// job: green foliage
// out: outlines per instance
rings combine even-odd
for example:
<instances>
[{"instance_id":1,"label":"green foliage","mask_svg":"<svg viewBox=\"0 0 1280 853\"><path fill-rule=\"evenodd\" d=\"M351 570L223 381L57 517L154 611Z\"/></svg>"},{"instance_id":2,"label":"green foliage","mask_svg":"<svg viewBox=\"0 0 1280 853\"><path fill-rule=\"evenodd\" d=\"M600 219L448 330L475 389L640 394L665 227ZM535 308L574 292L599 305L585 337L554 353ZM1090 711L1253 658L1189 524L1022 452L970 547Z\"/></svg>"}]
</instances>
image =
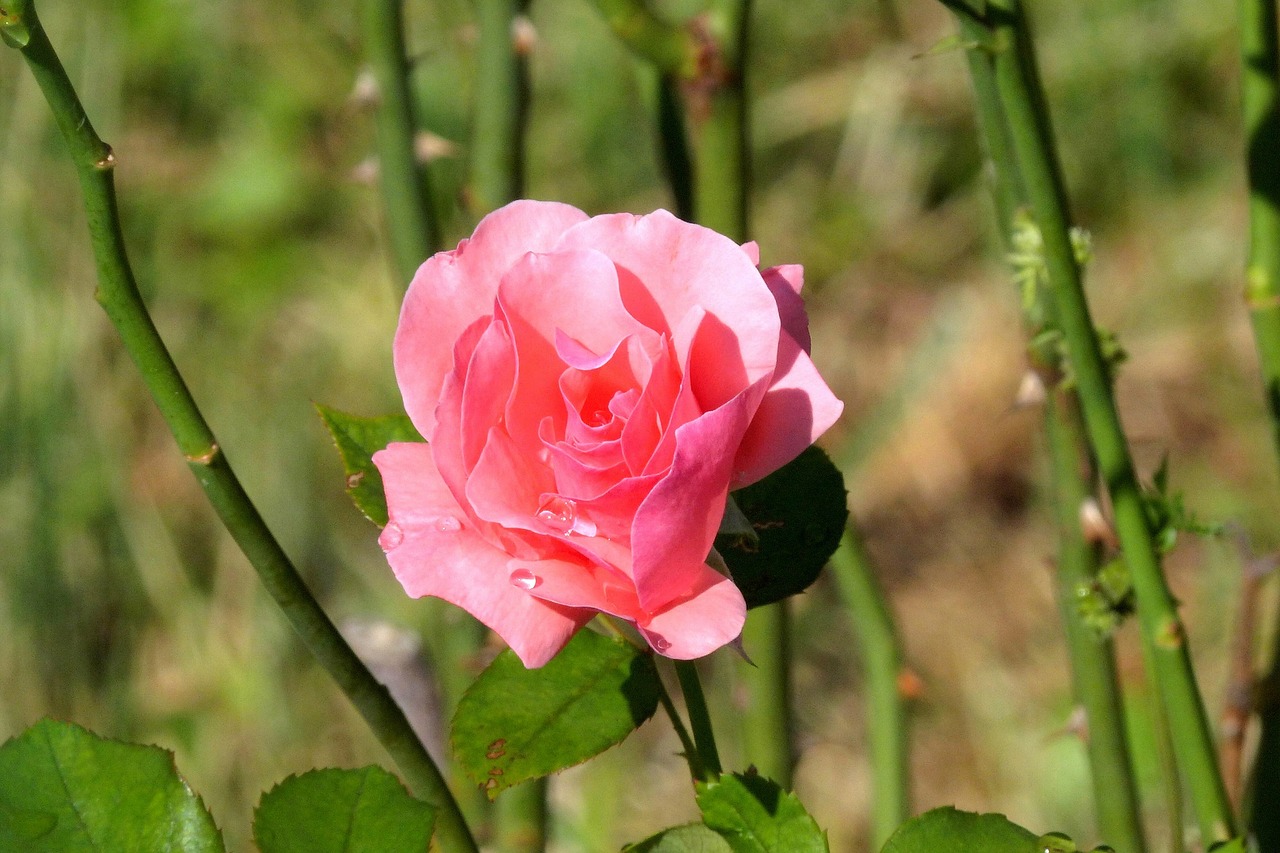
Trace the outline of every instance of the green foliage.
<instances>
[{"instance_id":1,"label":"green foliage","mask_svg":"<svg viewBox=\"0 0 1280 853\"><path fill-rule=\"evenodd\" d=\"M618 743L656 712L661 684L652 657L621 641L607 638L589 631L580 631L558 655L540 669L527 670L511 650L502 651L460 700L452 728L452 745L455 759L464 772L492 798L505 788L576 765Z\"/></svg>"},{"instance_id":2,"label":"green foliage","mask_svg":"<svg viewBox=\"0 0 1280 853\"><path fill-rule=\"evenodd\" d=\"M1123 559L1117 556L1103 564L1096 575L1087 583L1076 588L1077 611L1082 621L1101 636L1109 636L1123 620L1134 613L1135 605L1132 583L1128 568Z\"/></svg>"},{"instance_id":3,"label":"green foliage","mask_svg":"<svg viewBox=\"0 0 1280 853\"><path fill-rule=\"evenodd\" d=\"M289 777L263 796L255 814L254 838L263 853L427 853L435 814L430 806L412 797L395 777L378 767L370 766L356 770L323 769Z\"/></svg>"},{"instance_id":4,"label":"green foliage","mask_svg":"<svg viewBox=\"0 0 1280 853\"><path fill-rule=\"evenodd\" d=\"M998 814L979 814L961 811L951 807L942 807L930 811L903 824L886 843L880 853L972 853L977 850L986 853L1031 853L1054 848L1040 846L1036 835Z\"/></svg>"},{"instance_id":5,"label":"green foliage","mask_svg":"<svg viewBox=\"0 0 1280 853\"><path fill-rule=\"evenodd\" d=\"M701 823L696 823L667 829L635 845L629 845L624 849L625 853L733 853L733 849L723 836Z\"/></svg>"},{"instance_id":6,"label":"green foliage","mask_svg":"<svg viewBox=\"0 0 1280 853\"><path fill-rule=\"evenodd\" d=\"M714 545L725 561L737 586L741 589L749 608L769 604L804 591L812 584L838 545L848 517L843 477L825 453L817 446L808 448L792 462L762 480L734 493L734 498L756 535L718 534Z\"/></svg>"},{"instance_id":7,"label":"green foliage","mask_svg":"<svg viewBox=\"0 0 1280 853\"><path fill-rule=\"evenodd\" d=\"M36 853L67 853L84 850L163 850L178 853L219 853L225 849L219 832L206 808L176 772L172 754L157 747L128 744L101 738L74 724L43 720L0 747L0 849Z\"/></svg>"},{"instance_id":8,"label":"green foliage","mask_svg":"<svg viewBox=\"0 0 1280 853\"><path fill-rule=\"evenodd\" d=\"M348 494L363 514L380 527L386 525L388 517L383 483L379 472L372 460L372 455L392 442L421 442L423 439L407 416L395 414L377 417L363 417L347 414L316 403L316 408L335 442L344 465Z\"/></svg>"},{"instance_id":9,"label":"green foliage","mask_svg":"<svg viewBox=\"0 0 1280 853\"><path fill-rule=\"evenodd\" d=\"M798 798L775 783L758 775L724 775L712 782L698 784L697 801L706 825L724 837L733 853L825 853L829 850L825 834L804 809Z\"/></svg>"},{"instance_id":10,"label":"green foliage","mask_svg":"<svg viewBox=\"0 0 1280 853\"><path fill-rule=\"evenodd\" d=\"M1183 493L1169 490L1169 460L1167 454L1153 475L1151 486L1144 489L1143 497L1148 518L1157 546L1162 554L1170 552L1176 545L1179 532L1184 532L1203 537L1215 537L1223 534L1223 525L1204 522L1185 507Z\"/></svg>"}]
</instances>

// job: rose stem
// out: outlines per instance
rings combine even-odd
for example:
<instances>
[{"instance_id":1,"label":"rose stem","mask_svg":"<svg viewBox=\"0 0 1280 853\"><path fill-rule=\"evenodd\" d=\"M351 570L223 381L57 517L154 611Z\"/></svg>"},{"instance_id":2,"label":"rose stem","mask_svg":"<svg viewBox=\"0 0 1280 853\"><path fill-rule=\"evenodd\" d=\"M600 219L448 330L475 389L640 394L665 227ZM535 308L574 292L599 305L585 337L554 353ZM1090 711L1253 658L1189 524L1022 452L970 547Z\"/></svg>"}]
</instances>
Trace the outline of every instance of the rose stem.
<instances>
[{"instance_id":1,"label":"rose stem","mask_svg":"<svg viewBox=\"0 0 1280 853\"><path fill-rule=\"evenodd\" d=\"M901 651L890 609L857 533L852 526L845 533L830 565L857 639L856 649L863 665L866 697L867 738L872 775L872 849L880 849L896 829L910 817L910 798L906 702L899 681L903 668Z\"/></svg>"},{"instance_id":2,"label":"rose stem","mask_svg":"<svg viewBox=\"0 0 1280 853\"><path fill-rule=\"evenodd\" d=\"M377 85L376 135L381 193L384 204L385 226L388 232L400 288L406 287L420 264L440 248L440 230L434 214L429 176L416 155L415 139L419 127L409 80L410 68L406 55L403 24L403 0L361 0L360 11L365 56Z\"/></svg>"},{"instance_id":3,"label":"rose stem","mask_svg":"<svg viewBox=\"0 0 1280 853\"><path fill-rule=\"evenodd\" d=\"M1058 597L1067 636L1075 696L1085 714L1086 728L1082 738L1089 758L1098 824L1102 837L1125 853L1139 853L1146 850L1112 642L1084 623L1077 609L1077 590L1092 581L1098 570L1098 546L1084 537L1079 514L1082 502L1091 496L1096 473L1083 431L1075 391L1059 388L1050 392L1043 421L1051 459L1059 544L1057 567ZM996 84L992 53L984 48L970 48L967 53L980 131L987 159L1002 166L992 171L991 189L999 220L999 232L1006 251L1012 250L1012 230L1015 216L1026 200ZM1028 352L1042 378L1059 385L1061 375L1056 350L1041 352L1029 345ZM986 41L985 29L967 17L959 16L962 39L980 44ZM1028 317L1028 338L1035 341L1049 325L1041 287L1039 319Z\"/></svg>"},{"instance_id":4,"label":"rose stem","mask_svg":"<svg viewBox=\"0 0 1280 853\"><path fill-rule=\"evenodd\" d=\"M99 280L95 296L111 320L209 501L309 650L354 704L417 793L436 808L436 839L444 851L474 853L477 847L439 771L386 689L373 677L327 617L257 511L228 462L159 335L140 296L126 252L115 196L112 151L95 133L67 75L39 21L32 0L13 0L4 4L3 40L20 50L45 97L66 142L81 184Z\"/></svg>"},{"instance_id":5,"label":"rose stem","mask_svg":"<svg viewBox=\"0 0 1280 853\"><path fill-rule=\"evenodd\" d=\"M688 765L691 777L695 781L708 781L710 777L705 769L701 755L695 743L684 724L664 683L659 677L659 699L682 745L684 756Z\"/></svg>"},{"instance_id":6,"label":"rose stem","mask_svg":"<svg viewBox=\"0 0 1280 853\"><path fill-rule=\"evenodd\" d=\"M751 0L713 0L701 22L706 31L702 36L707 42L700 53L697 76L686 83L686 105L694 151L694 209L698 223L741 242L749 239L751 171L749 137L749 107L746 86Z\"/></svg>"},{"instance_id":7,"label":"rose stem","mask_svg":"<svg viewBox=\"0 0 1280 853\"><path fill-rule=\"evenodd\" d=\"M951 3L962 14L969 14L988 28L997 86L1019 172L1026 187L1031 214L1042 235L1052 309L1063 334L1078 389L1086 431L1113 504L1118 538L1132 577L1145 656L1171 725L1177 764L1190 791L1205 844L1233 837L1234 820L1216 760L1213 740L1190 660L1184 627L1164 577L1111 388L1111 378L1091 320L1068 228L1069 219L1066 198L1034 57L1034 49L1019 0L992 0L987 6L988 21Z\"/></svg>"},{"instance_id":8,"label":"rose stem","mask_svg":"<svg viewBox=\"0 0 1280 853\"><path fill-rule=\"evenodd\" d=\"M680 90L683 83L692 80L697 72L697 44L690 30L674 26L656 16L644 0L594 0L594 4L620 41L649 67L641 71L646 78L650 109L655 116L660 161L672 192L674 211L679 218L689 221L694 219L693 186L693 165Z\"/></svg>"},{"instance_id":9,"label":"rose stem","mask_svg":"<svg viewBox=\"0 0 1280 853\"><path fill-rule=\"evenodd\" d=\"M1242 63L1242 102L1246 135L1250 227L1245 296L1250 312L1276 445L1280 450L1280 37L1275 0L1240 0L1240 32ZM1280 633L1270 668L1256 692L1262 733L1253 768L1254 777L1251 783L1250 823L1262 850L1280 849Z\"/></svg>"},{"instance_id":10,"label":"rose stem","mask_svg":"<svg viewBox=\"0 0 1280 853\"><path fill-rule=\"evenodd\" d=\"M674 665L689 715L697 752L703 773L695 777L705 782L713 779L721 773L721 765L708 708L695 661L675 660Z\"/></svg>"},{"instance_id":11,"label":"rose stem","mask_svg":"<svg viewBox=\"0 0 1280 853\"><path fill-rule=\"evenodd\" d=\"M478 0L478 36L471 165L471 200L476 211L487 212L522 196L524 177L524 134L527 116L528 84L526 54L529 47L520 27L528 0Z\"/></svg>"}]
</instances>

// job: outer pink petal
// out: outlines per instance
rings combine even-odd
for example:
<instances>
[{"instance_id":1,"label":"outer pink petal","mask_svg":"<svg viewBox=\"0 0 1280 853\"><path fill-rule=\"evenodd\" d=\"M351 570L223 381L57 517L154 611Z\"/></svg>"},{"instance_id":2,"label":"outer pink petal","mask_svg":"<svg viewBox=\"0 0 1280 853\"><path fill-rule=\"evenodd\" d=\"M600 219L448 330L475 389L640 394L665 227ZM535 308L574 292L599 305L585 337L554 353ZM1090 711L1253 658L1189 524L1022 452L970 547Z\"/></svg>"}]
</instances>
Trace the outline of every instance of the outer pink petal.
<instances>
[{"instance_id":1,"label":"outer pink petal","mask_svg":"<svg viewBox=\"0 0 1280 853\"><path fill-rule=\"evenodd\" d=\"M530 585L530 594L549 602L565 606L589 608L635 622L640 614L635 592L630 580L605 568L591 565L585 556L578 561L563 559L549 559L533 561L511 561L509 569L522 574L524 583Z\"/></svg>"},{"instance_id":2,"label":"outer pink petal","mask_svg":"<svg viewBox=\"0 0 1280 853\"><path fill-rule=\"evenodd\" d=\"M539 499L542 494L555 492L556 486L553 473L549 468L521 451L501 426L490 430L479 460L466 484L466 499L477 516L505 527L542 532L546 528L534 518L539 508Z\"/></svg>"},{"instance_id":3,"label":"outer pink petal","mask_svg":"<svg viewBox=\"0 0 1280 853\"><path fill-rule=\"evenodd\" d=\"M566 231L561 244L566 247L591 248L607 254L619 268L619 282L626 308L646 326L670 335L697 304L722 321L732 334L721 335L722 358L739 360L750 383L773 371L779 326L777 306L747 252L733 241L709 229L683 222L663 209L642 217L625 214L597 216ZM683 357L689 341L676 339L676 351Z\"/></svg>"},{"instance_id":4,"label":"outer pink petal","mask_svg":"<svg viewBox=\"0 0 1280 853\"><path fill-rule=\"evenodd\" d=\"M819 374L809 356L794 339L784 332L779 347L779 371L762 400L738 450L731 488L737 489L759 480L791 461L830 427L840 416L843 406Z\"/></svg>"},{"instance_id":5,"label":"outer pink petal","mask_svg":"<svg viewBox=\"0 0 1280 853\"><path fill-rule=\"evenodd\" d=\"M632 528L633 574L641 606L652 613L693 593L687 567L704 564L720 522L733 468L732 448L738 447L763 388L754 386L728 404L678 428L675 454L670 470L641 503Z\"/></svg>"},{"instance_id":6,"label":"outer pink petal","mask_svg":"<svg viewBox=\"0 0 1280 853\"><path fill-rule=\"evenodd\" d=\"M572 634L594 615L592 611L553 605L531 596L510 584L507 567L510 557L475 534L436 469L427 445L414 443L394 443L374 455L374 461L382 475L387 496L390 520L379 540L398 579L411 597L436 596L463 608L498 633L529 668L543 665L566 644Z\"/></svg>"},{"instance_id":7,"label":"outer pink petal","mask_svg":"<svg viewBox=\"0 0 1280 853\"><path fill-rule=\"evenodd\" d=\"M807 352L812 351L807 313L800 292L803 286L803 267L799 265L784 265L770 268L762 271L762 276L776 300L783 330L788 333Z\"/></svg>"},{"instance_id":8,"label":"outer pink petal","mask_svg":"<svg viewBox=\"0 0 1280 853\"><path fill-rule=\"evenodd\" d=\"M397 380L403 396L407 412L422 435L430 436L435 424L434 410L446 372L451 365L453 341L478 318L490 314L501 277L525 252L547 251L569 227L588 218L572 206L548 202L516 201L488 215L479 223L471 239L463 241L456 250L435 254L420 267L408 289L402 308L393 348Z\"/></svg>"},{"instance_id":9,"label":"outer pink petal","mask_svg":"<svg viewBox=\"0 0 1280 853\"><path fill-rule=\"evenodd\" d=\"M746 606L742 594L732 582L703 563L700 567L686 567L686 572L694 577L694 593L652 616L647 623L638 626L648 642L659 653L674 659L692 659L704 656L733 641L740 635L745 620Z\"/></svg>"}]
</instances>

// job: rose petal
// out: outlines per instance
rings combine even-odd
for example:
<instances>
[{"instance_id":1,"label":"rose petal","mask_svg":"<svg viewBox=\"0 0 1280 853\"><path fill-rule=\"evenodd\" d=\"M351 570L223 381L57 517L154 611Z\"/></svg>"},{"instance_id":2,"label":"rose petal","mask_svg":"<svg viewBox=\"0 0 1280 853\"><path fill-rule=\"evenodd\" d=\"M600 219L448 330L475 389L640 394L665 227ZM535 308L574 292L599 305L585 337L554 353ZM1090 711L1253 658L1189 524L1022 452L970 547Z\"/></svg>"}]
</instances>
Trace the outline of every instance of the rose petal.
<instances>
[{"instance_id":1,"label":"rose petal","mask_svg":"<svg viewBox=\"0 0 1280 853\"><path fill-rule=\"evenodd\" d=\"M783 330L788 333L807 352L811 352L811 343L808 318L804 302L800 295L804 280L803 275L803 267L799 265L780 265L762 271L762 277L776 301Z\"/></svg>"},{"instance_id":2,"label":"rose petal","mask_svg":"<svg viewBox=\"0 0 1280 853\"><path fill-rule=\"evenodd\" d=\"M840 416L843 406L821 377L809 356L785 331L780 342L779 371L761 402L737 452L731 489L738 489L759 480L791 461L828 429Z\"/></svg>"},{"instance_id":3,"label":"rose petal","mask_svg":"<svg viewBox=\"0 0 1280 853\"><path fill-rule=\"evenodd\" d=\"M543 600L564 606L589 608L635 622L640 614L635 592L630 579L605 567L594 565L584 556L578 561L555 559L532 561L511 560L509 567L515 577L514 583L528 589L530 594Z\"/></svg>"},{"instance_id":4,"label":"rose petal","mask_svg":"<svg viewBox=\"0 0 1280 853\"><path fill-rule=\"evenodd\" d=\"M656 651L670 658L686 660L702 657L737 639L740 635L745 621L746 607L742 594L730 580L704 564L686 567L683 571L693 579L694 593L670 605L650 618L647 623L638 625L643 636Z\"/></svg>"},{"instance_id":5,"label":"rose petal","mask_svg":"<svg viewBox=\"0 0 1280 853\"><path fill-rule=\"evenodd\" d=\"M544 464L524 453L502 427L494 427L490 431L479 459L467 482L466 499L478 517L507 528L541 531L543 526L534 520L542 495L556 490L553 472Z\"/></svg>"},{"instance_id":6,"label":"rose petal","mask_svg":"<svg viewBox=\"0 0 1280 853\"><path fill-rule=\"evenodd\" d=\"M531 596L510 584L507 566L511 556L479 537L464 519L461 509L444 483L425 444L395 442L372 457L384 480L390 519L380 539L396 577L411 597L435 596L460 606L499 634L529 668L541 666L562 649L574 632L593 617L593 611L555 605Z\"/></svg>"},{"instance_id":7,"label":"rose petal","mask_svg":"<svg viewBox=\"0 0 1280 853\"><path fill-rule=\"evenodd\" d=\"M633 571L640 604L646 611L654 612L691 593L687 567L703 563L714 542L729 485L734 460L723 449L739 445L764 387L753 386L726 405L678 428L676 439L676 452L670 469L639 506L632 529Z\"/></svg>"},{"instance_id":8,"label":"rose petal","mask_svg":"<svg viewBox=\"0 0 1280 853\"><path fill-rule=\"evenodd\" d=\"M524 253L549 250L569 227L586 219L586 214L566 204L518 200L488 215L480 222L470 240L463 240L456 250L435 254L419 268L406 294L393 346L396 374L407 412L420 433L429 437L435 426L434 410L452 360L453 341L478 318L490 314L501 277Z\"/></svg>"},{"instance_id":9,"label":"rose petal","mask_svg":"<svg viewBox=\"0 0 1280 853\"><path fill-rule=\"evenodd\" d=\"M646 326L670 335L696 305L723 321L726 331L717 341L723 359L738 361L750 383L766 375L773 369L780 324L776 304L747 253L733 241L709 229L683 222L663 209L646 216L619 214L595 217L564 232L562 247L590 248L605 253L617 266L622 299L630 313ZM676 353L685 354L689 340L675 340Z\"/></svg>"},{"instance_id":10,"label":"rose petal","mask_svg":"<svg viewBox=\"0 0 1280 853\"><path fill-rule=\"evenodd\" d=\"M593 251L565 251L548 254L526 254L504 276L497 301L513 337L518 360L516 386L507 410L508 431L525 452L536 453L540 446L537 433L543 417L550 415L557 418L557 427L564 423L557 381L566 366L554 347L558 334L570 336L588 350L597 354L611 352L627 335L644 331L625 310L618 292L614 267L605 256Z\"/></svg>"}]
</instances>

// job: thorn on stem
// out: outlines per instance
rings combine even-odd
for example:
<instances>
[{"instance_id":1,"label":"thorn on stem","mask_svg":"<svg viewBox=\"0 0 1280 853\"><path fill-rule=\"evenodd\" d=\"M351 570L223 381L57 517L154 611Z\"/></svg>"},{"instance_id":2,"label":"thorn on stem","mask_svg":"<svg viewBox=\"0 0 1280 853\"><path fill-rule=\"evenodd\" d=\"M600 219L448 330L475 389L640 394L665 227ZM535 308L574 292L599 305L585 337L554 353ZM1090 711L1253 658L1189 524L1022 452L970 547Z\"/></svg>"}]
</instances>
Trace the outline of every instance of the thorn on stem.
<instances>
[{"instance_id":1,"label":"thorn on stem","mask_svg":"<svg viewBox=\"0 0 1280 853\"><path fill-rule=\"evenodd\" d=\"M93 164L94 168L99 171L108 171L114 169L116 162L116 158L110 146L104 146L106 150L104 155Z\"/></svg>"},{"instance_id":2,"label":"thorn on stem","mask_svg":"<svg viewBox=\"0 0 1280 853\"><path fill-rule=\"evenodd\" d=\"M217 443L213 443L204 453L193 455L186 455L185 457L188 462L192 464L199 464L205 466L211 466L220 453L220 448Z\"/></svg>"}]
</instances>

